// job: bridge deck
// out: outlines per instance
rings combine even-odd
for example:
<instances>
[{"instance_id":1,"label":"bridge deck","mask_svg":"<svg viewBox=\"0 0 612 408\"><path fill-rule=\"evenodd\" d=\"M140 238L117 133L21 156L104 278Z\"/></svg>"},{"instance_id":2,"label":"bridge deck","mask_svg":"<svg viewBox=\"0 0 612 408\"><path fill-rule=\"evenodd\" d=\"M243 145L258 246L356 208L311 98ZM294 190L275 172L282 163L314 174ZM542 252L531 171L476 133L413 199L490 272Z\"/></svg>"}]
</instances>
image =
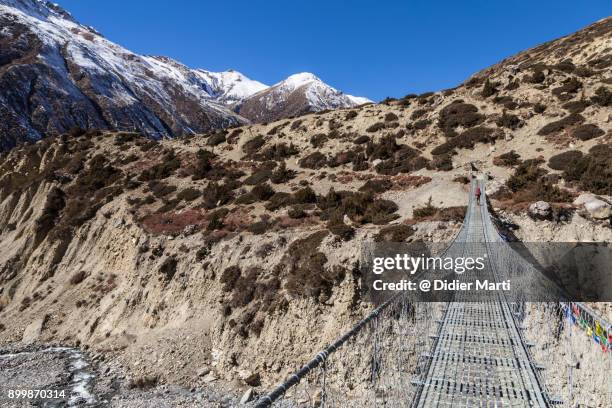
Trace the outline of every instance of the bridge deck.
<instances>
[{"instance_id":1,"label":"bridge deck","mask_svg":"<svg viewBox=\"0 0 612 408\"><path fill-rule=\"evenodd\" d=\"M448 304L439 328L433 352L425 357L430 359L426 376L416 404L419 408L438 407L547 407L546 402L536 374L511 313L510 306L495 294L488 302L462 302L459 294L455 302ZM449 252L456 256L466 251L487 254L486 242L492 228L485 207L477 205L470 197L466 222ZM472 182L472 191L477 183Z\"/></svg>"}]
</instances>

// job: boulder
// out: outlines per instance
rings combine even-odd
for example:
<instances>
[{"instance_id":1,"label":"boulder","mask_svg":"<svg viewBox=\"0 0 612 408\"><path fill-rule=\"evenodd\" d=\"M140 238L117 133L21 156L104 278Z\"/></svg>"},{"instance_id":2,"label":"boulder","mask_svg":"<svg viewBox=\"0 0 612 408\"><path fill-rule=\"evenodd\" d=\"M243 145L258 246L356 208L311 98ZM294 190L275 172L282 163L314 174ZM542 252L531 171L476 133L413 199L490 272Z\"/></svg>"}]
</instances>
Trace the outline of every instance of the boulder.
<instances>
[{"instance_id":1,"label":"boulder","mask_svg":"<svg viewBox=\"0 0 612 408\"><path fill-rule=\"evenodd\" d=\"M574 205L581 206L587 211L592 218L597 219L609 219L612 215L612 205L600 197L589 193L584 193L586 194L582 194L574 200Z\"/></svg>"},{"instance_id":2,"label":"boulder","mask_svg":"<svg viewBox=\"0 0 612 408\"><path fill-rule=\"evenodd\" d=\"M246 390L246 391L242 396L240 400L240 404L244 404L243 405L249 402L253 399L253 390L254 389L250 388Z\"/></svg>"},{"instance_id":3,"label":"boulder","mask_svg":"<svg viewBox=\"0 0 612 408\"><path fill-rule=\"evenodd\" d=\"M529 213L536 218L545 219L550 217L552 213L551 207L549 203L544 201L539 201L532 203L529 207Z\"/></svg>"},{"instance_id":4,"label":"boulder","mask_svg":"<svg viewBox=\"0 0 612 408\"><path fill-rule=\"evenodd\" d=\"M25 344L33 343L35 341L39 338L43 330L45 322L45 317L40 318L36 319L29 324L25 329L23 334L22 341Z\"/></svg>"}]
</instances>

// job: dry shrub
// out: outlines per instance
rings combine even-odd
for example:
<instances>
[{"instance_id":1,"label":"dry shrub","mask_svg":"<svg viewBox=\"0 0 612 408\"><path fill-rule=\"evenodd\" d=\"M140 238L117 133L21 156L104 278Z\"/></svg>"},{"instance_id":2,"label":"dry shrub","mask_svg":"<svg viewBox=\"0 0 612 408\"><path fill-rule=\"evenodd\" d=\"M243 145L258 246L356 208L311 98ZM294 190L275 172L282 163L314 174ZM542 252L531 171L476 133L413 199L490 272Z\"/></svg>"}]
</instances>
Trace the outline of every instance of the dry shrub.
<instances>
[{"instance_id":1,"label":"dry shrub","mask_svg":"<svg viewBox=\"0 0 612 408\"><path fill-rule=\"evenodd\" d=\"M177 187L172 185L167 184L160 181L154 180L148 182L148 187L150 192L157 198L161 198L166 196L176 191Z\"/></svg>"},{"instance_id":2,"label":"dry shrub","mask_svg":"<svg viewBox=\"0 0 612 408\"><path fill-rule=\"evenodd\" d=\"M298 152L297 148L291 142L288 146L286 143L277 143L264 149L263 151L257 153L248 157L257 161L267 161L271 160L278 161L283 160L289 157L296 155Z\"/></svg>"},{"instance_id":3,"label":"dry shrub","mask_svg":"<svg viewBox=\"0 0 612 408\"><path fill-rule=\"evenodd\" d=\"M159 273L161 274L162 280L166 283L172 280L172 279L176 273L177 269L178 261L173 257L169 257L164 260L159 269Z\"/></svg>"},{"instance_id":4,"label":"dry shrub","mask_svg":"<svg viewBox=\"0 0 612 408\"><path fill-rule=\"evenodd\" d=\"M564 110L565 109L571 113L580 113L584 111L587 107L591 105L591 103L585 100L582 100L578 101L572 101L568 102L561 106Z\"/></svg>"},{"instance_id":5,"label":"dry shrub","mask_svg":"<svg viewBox=\"0 0 612 408\"><path fill-rule=\"evenodd\" d=\"M327 161L326 156L317 151L306 156L299 161L299 165L303 168L314 169L318 169L326 166Z\"/></svg>"},{"instance_id":6,"label":"dry shrub","mask_svg":"<svg viewBox=\"0 0 612 408\"><path fill-rule=\"evenodd\" d=\"M139 181L146 181L164 179L168 177L174 173L181 165L180 161L175 155L174 150L170 150L161 158L160 163L156 164L149 168L143 171L139 177Z\"/></svg>"},{"instance_id":7,"label":"dry shrub","mask_svg":"<svg viewBox=\"0 0 612 408\"><path fill-rule=\"evenodd\" d=\"M520 126L521 122L521 121L518 117L518 116L504 112L500 118L496 121L496 125L499 127L504 127L510 129L515 130Z\"/></svg>"},{"instance_id":8,"label":"dry shrub","mask_svg":"<svg viewBox=\"0 0 612 408\"><path fill-rule=\"evenodd\" d=\"M493 164L500 167L512 167L518 165L520 162L520 155L513 150L502 154L493 158Z\"/></svg>"},{"instance_id":9,"label":"dry shrub","mask_svg":"<svg viewBox=\"0 0 612 408\"><path fill-rule=\"evenodd\" d=\"M372 133L385 129L386 126L385 123L381 122L377 122L377 123L370 125L366 130L366 132Z\"/></svg>"},{"instance_id":10,"label":"dry shrub","mask_svg":"<svg viewBox=\"0 0 612 408\"><path fill-rule=\"evenodd\" d=\"M320 301L326 301L331 295L334 286L339 283L344 279L344 272L331 268L324 268L328 258L321 252L318 249L322 241L330 232L324 230L312 234L305 238L294 241L288 248L283 259L283 263L287 269L287 277L285 287L290 294L294 296L305 297L312 297Z\"/></svg>"},{"instance_id":11,"label":"dry shrub","mask_svg":"<svg viewBox=\"0 0 612 408\"><path fill-rule=\"evenodd\" d=\"M546 171L538 166L543 162L539 160L525 160L516 168L514 173L506 182L506 186L514 193L512 197L515 203L522 202L531 202L541 200L551 202L568 202L572 200L572 195L565 190L561 190L546 179Z\"/></svg>"},{"instance_id":12,"label":"dry shrub","mask_svg":"<svg viewBox=\"0 0 612 408\"><path fill-rule=\"evenodd\" d=\"M204 224L205 218L201 212L193 209L189 209L181 212L157 213L149 214L142 219L142 224L145 230L150 233L156 235L170 235L174 236L183 232L187 226L194 225L199 228Z\"/></svg>"},{"instance_id":13,"label":"dry shrub","mask_svg":"<svg viewBox=\"0 0 612 408\"><path fill-rule=\"evenodd\" d=\"M596 138L605 134L605 132L597 126L593 124L584 124L578 126L572 131L571 135L575 138L584 141L590 140Z\"/></svg>"},{"instance_id":14,"label":"dry shrub","mask_svg":"<svg viewBox=\"0 0 612 408\"><path fill-rule=\"evenodd\" d=\"M358 116L358 112L353 110L346 112L345 120L351 120Z\"/></svg>"},{"instance_id":15,"label":"dry shrub","mask_svg":"<svg viewBox=\"0 0 612 408\"><path fill-rule=\"evenodd\" d=\"M226 142L226 138L227 132L223 130L219 130L210 136L207 140L207 145L212 146L216 146L222 143Z\"/></svg>"},{"instance_id":16,"label":"dry shrub","mask_svg":"<svg viewBox=\"0 0 612 408\"><path fill-rule=\"evenodd\" d=\"M225 269L221 274L220 281L223 285L222 287L223 291L228 292L232 291L235 287L235 285L239 278L240 278L241 272L240 268L236 264Z\"/></svg>"},{"instance_id":17,"label":"dry shrub","mask_svg":"<svg viewBox=\"0 0 612 408\"><path fill-rule=\"evenodd\" d=\"M590 100L595 104L604 107L612 106L612 93L606 86L602 86L595 91L595 95Z\"/></svg>"},{"instance_id":18,"label":"dry shrub","mask_svg":"<svg viewBox=\"0 0 612 408\"><path fill-rule=\"evenodd\" d=\"M557 121L551 122L546 125L538 131L538 135L547 135L559 132L570 127L581 123L585 120L583 116L577 113L573 113Z\"/></svg>"},{"instance_id":19,"label":"dry shrub","mask_svg":"<svg viewBox=\"0 0 612 408\"><path fill-rule=\"evenodd\" d=\"M203 202L202 206L206 209L212 209L218 206L224 205L230 202L233 198L233 185L226 183L220 184L216 182L212 181L203 189L202 194Z\"/></svg>"},{"instance_id":20,"label":"dry shrub","mask_svg":"<svg viewBox=\"0 0 612 408\"><path fill-rule=\"evenodd\" d=\"M371 179L367 181L359 189L359 191L370 193L382 193L390 189L394 185L390 180L385 178L386 179Z\"/></svg>"},{"instance_id":21,"label":"dry shrub","mask_svg":"<svg viewBox=\"0 0 612 408\"><path fill-rule=\"evenodd\" d=\"M379 232L374 238L374 242L403 242L414 234L414 229L410 226L403 224L396 225L392 225L388 226L382 228Z\"/></svg>"},{"instance_id":22,"label":"dry shrub","mask_svg":"<svg viewBox=\"0 0 612 408\"><path fill-rule=\"evenodd\" d=\"M432 155L441 155L454 153L456 149L460 148L465 149L471 149L478 143L493 143L502 135L493 129L479 126L468 129L459 135L452 138L431 150Z\"/></svg>"},{"instance_id":23,"label":"dry shrub","mask_svg":"<svg viewBox=\"0 0 612 408\"><path fill-rule=\"evenodd\" d=\"M296 172L287 168L284 161L271 173L270 181L275 184L285 183L296 177Z\"/></svg>"},{"instance_id":24,"label":"dry shrub","mask_svg":"<svg viewBox=\"0 0 612 408\"><path fill-rule=\"evenodd\" d=\"M390 112L385 115L384 120L386 122L393 122L398 120L399 119L397 115L395 113L391 112Z\"/></svg>"},{"instance_id":25,"label":"dry shrub","mask_svg":"<svg viewBox=\"0 0 612 408\"><path fill-rule=\"evenodd\" d=\"M569 78L563 82L563 85L552 90L552 94L556 96L559 100L564 101L568 100L573 98L576 93L582 88L582 82L575 78Z\"/></svg>"},{"instance_id":26,"label":"dry shrub","mask_svg":"<svg viewBox=\"0 0 612 408\"><path fill-rule=\"evenodd\" d=\"M568 181L577 182L581 189L587 191L597 194L610 195L612 191L612 147L609 145L595 145L590 149L589 153L580 158L577 158L568 163L564 170L563 177Z\"/></svg>"},{"instance_id":27,"label":"dry shrub","mask_svg":"<svg viewBox=\"0 0 612 408\"><path fill-rule=\"evenodd\" d=\"M248 155L246 156L251 156L255 154L265 143L263 136L259 135L258 135L248 141L243 145L242 150Z\"/></svg>"},{"instance_id":28,"label":"dry shrub","mask_svg":"<svg viewBox=\"0 0 612 408\"><path fill-rule=\"evenodd\" d=\"M432 204L432 199L430 196L428 202L425 206L416 208L413 209L413 219L420 220L427 219L433 217L437 213L439 209Z\"/></svg>"},{"instance_id":29,"label":"dry shrub","mask_svg":"<svg viewBox=\"0 0 612 408\"><path fill-rule=\"evenodd\" d=\"M371 139L369 136L365 135L361 135L357 137L353 140L354 145L355 144L363 144L367 143L371 141Z\"/></svg>"},{"instance_id":30,"label":"dry shrub","mask_svg":"<svg viewBox=\"0 0 612 408\"><path fill-rule=\"evenodd\" d=\"M180 191L177 195L177 199L179 200L183 200L187 202L190 202L196 199L201 196L201 191L190 187Z\"/></svg>"},{"instance_id":31,"label":"dry shrub","mask_svg":"<svg viewBox=\"0 0 612 408\"><path fill-rule=\"evenodd\" d=\"M87 273L84 271L80 271L76 273L70 278L70 284L75 285L79 284L87 277Z\"/></svg>"},{"instance_id":32,"label":"dry shrub","mask_svg":"<svg viewBox=\"0 0 612 408\"><path fill-rule=\"evenodd\" d=\"M130 380L128 384L128 388L133 389L148 389L152 388L156 386L159 380L158 376L143 376Z\"/></svg>"},{"instance_id":33,"label":"dry shrub","mask_svg":"<svg viewBox=\"0 0 612 408\"><path fill-rule=\"evenodd\" d=\"M54 186L48 193L46 202L41 215L36 221L36 232L41 238L47 235L47 234L56 224L61 212L66 205L65 194L62 190Z\"/></svg>"},{"instance_id":34,"label":"dry shrub","mask_svg":"<svg viewBox=\"0 0 612 408\"><path fill-rule=\"evenodd\" d=\"M439 128L443 130L448 135L453 135L455 129L459 126L466 128L472 127L484 121L485 117L478 113L478 108L471 104L464 103L460 100L457 100L446 106L440 111L438 123Z\"/></svg>"},{"instance_id":35,"label":"dry shrub","mask_svg":"<svg viewBox=\"0 0 612 408\"><path fill-rule=\"evenodd\" d=\"M376 199L372 193L355 192L345 191L336 192L331 188L326 196L319 197L317 205L322 211L321 218L328 220L336 218L343 218L345 214L354 222L362 224L370 223L377 224L385 224L397 218L396 212L398 208L394 202L388 200Z\"/></svg>"},{"instance_id":36,"label":"dry shrub","mask_svg":"<svg viewBox=\"0 0 612 408\"><path fill-rule=\"evenodd\" d=\"M558 170L565 170L571 162L575 160L579 160L583 155L581 151L575 150L571 150L553 156L548 160L548 165L551 169Z\"/></svg>"}]
</instances>

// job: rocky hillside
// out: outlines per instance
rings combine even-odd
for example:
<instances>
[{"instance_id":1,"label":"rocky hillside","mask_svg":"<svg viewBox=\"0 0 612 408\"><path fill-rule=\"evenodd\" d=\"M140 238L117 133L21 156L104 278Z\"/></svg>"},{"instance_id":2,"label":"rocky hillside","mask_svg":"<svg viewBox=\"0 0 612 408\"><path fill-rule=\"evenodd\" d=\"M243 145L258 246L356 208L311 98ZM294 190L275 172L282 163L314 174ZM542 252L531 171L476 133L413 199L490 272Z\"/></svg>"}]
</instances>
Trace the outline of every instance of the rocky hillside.
<instances>
[{"instance_id":1,"label":"rocky hillside","mask_svg":"<svg viewBox=\"0 0 612 408\"><path fill-rule=\"evenodd\" d=\"M450 240L460 224L467 198L466 182L474 168L490 174L493 210L523 239L609 241L612 178L610 54L612 19L605 19L573 35L530 50L480 73L456 88L347 109L305 115L270 123L246 125L172 140L154 141L135 133L90 131L52 137L14 149L0 157L0 343L22 340L81 345L121 362L135 384L169 382L191 385L223 380L237 388L275 382L373 307L362 298L359 262L361 244L370 241Z\"/></svg>"},{"instance_id":2,"label":"rocky hillside","mask_svg":"<svg viewBox=\"0 0 612 408\"><path fill-rule=\"evenodd\" d=\"M0 0L0 106L0 150L6 150L20 142L37 140L44 136L60 134L73 128L139 131L153 138L199 133L249 122L233 110L246 98L269 87L235 71L215 72L189 68L169 58L139 55L109 41L92 28L79 23L57 5L41 0ZM355 106L357 100L321 83L326 93L317 93L317 100L305 99L299 109L290 110L292 114L329 108ZM284 114L287 102L281 97L274 100L272 104L260 105L257 109L261 115L278 118Z\"/></svg>"}]
</instances>

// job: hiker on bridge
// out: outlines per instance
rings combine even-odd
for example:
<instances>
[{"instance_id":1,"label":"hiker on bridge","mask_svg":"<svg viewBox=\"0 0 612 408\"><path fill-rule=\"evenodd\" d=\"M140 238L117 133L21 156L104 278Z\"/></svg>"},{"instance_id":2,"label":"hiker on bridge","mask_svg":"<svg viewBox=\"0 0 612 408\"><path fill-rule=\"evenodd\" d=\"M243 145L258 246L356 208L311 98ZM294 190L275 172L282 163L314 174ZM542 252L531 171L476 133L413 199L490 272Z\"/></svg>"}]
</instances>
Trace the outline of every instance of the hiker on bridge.
<instances>
[{"instance_id":1,"label":"hiker on bridge","mask_svg":"<svg viewBox=\"0 0 612 408\"><path fill-rule=\"evenodd\" d=\"M480 205L480 201L481 191L480 186L477 186L475 192L476 200L478 205Z\"/></svg>"}]
</instances>

